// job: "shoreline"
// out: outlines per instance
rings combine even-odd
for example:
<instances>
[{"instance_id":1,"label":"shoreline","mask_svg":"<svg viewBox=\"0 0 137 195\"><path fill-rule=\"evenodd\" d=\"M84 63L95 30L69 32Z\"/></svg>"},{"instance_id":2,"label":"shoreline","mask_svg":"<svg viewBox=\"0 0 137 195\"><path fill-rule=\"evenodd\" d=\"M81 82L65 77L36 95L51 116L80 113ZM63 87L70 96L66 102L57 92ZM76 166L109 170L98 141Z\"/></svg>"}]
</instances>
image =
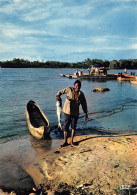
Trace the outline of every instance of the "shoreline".
<instances>
[{"instance_id":1,"label":"shoreline","mask_svg":"<svg viewBox=\"0 0 137 195\"><path fill-rule=\"evenodd\" d=\"M56 147L58 147L59 141L59 139L51 140L37 140L34 138L29 134L18 137L16 138L18 139L11 140L5 143L1 144L0 151L1 155L0 156L0 190L2 190L6 192L15 191L19 194L23 194L25 192L33 192L33 188L38 190L39 192L39 187L42 182L44 176L43 175L41 170L39 166L41 156Z\"/></svg>"},{"instance_id":2,"label":"shoreline","mask_svg":"<svg viewBox=\"0 0 137 195\"><path fill-rule=\"evenodd\" d=\"M7 177L4 172L5 167L9 171L11 164L14 172L16 177L22 176L17 174L17 170L14 165L19 165L22 175L25 171L30 181L30 185L29 189L36 188L45 192L48 190L60 192L65 191L76 192L80 194L80 192L88 194L90 192L99 194L101 193L120 194L120 188L127 185L130 186L130 190L134 190L137 185L137 164L136 166L137 159L136 155L137 151L137 135L119 134L93 134L87 135L76 135L74 139L78 146L76 147L67 146L61 149L59 146L63 141L63 139L51 140L36 140L30 136L25 136L20 140L12 141L4 145L4 147L0 149L3 150L3 154L0 158L1 165L3 168L3 172L1 178ZM13 186L13 189L19 188L19 178L16 178L17 180L16 186L13 185L13 181L9 176L9 181L11 182L11 186L7 186L7 189ZM6 162L10 160L10 164L8 165L2 164L3 161ZM0 184L0 188L5 185ZM24 189L28 189L22 186Z\"/></svg>"}]
</instances>

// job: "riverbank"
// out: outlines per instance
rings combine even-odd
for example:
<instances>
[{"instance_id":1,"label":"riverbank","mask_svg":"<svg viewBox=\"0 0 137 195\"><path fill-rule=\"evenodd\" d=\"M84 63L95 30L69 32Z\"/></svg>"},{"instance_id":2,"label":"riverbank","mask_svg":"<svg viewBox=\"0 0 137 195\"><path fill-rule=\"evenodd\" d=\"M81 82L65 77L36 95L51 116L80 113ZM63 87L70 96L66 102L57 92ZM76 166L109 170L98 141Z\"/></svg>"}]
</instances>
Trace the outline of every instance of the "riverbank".
<instances>
[{"instance_id":1,"label":"riverbank","mask_svg":"<svg viewBox=\"0 0 137 195\"><path fill-rule=\"evenodd\" d=\"M76 147L72 147L69 145L63 148L60 148L56 140L49 150L45 145L45 140L39 142L31 137L31 145L29 138L23 140L17 143L19 147L13 147L14 144L12 142L12 148L16 149L16 152L21 155L18 159L18 164L27 174L31 176L32 180L35 182L28 187L34 188L36 184L36 189L40 189L47 193L47 189L48 190L60 192L60 193L65 191L66 194L72 193L73 194L120 194L121 190L125 190L130 191L136 192L137 178L137 135L128 135L124 134L118 135L109 135L94 134L90 135L78 135L75 137ZM16 186L13 183L13 177L10 182L12 186L6 186L9 187L13 186L15 189L19 187L21 179L17 179ZM12 165L12 172L15 172L15 167ZM3 170L4 167L8 170L3 163ZM60 139L60 143L64 142ZM9 170L9 175L11 174Z\"/></svg>"},{"instance_id":2,"label":"riverbank","mask_svg":"<svg viewBox=\"0 0 137 195\"><path fill-rule=\"evenodd\" d=\"M97 135L86 135L82 136L78 136L74 139L78 142L78 146L73 148L69 146L56 150L52 151L44 157L46 162L43 162L43 169L46 177L45 181L46 185L44 185L45 189L48 184L52 190L61 191L63 187L65 190L69 190L76 193L77 191L83 193L88 194L92 192L94 194L120 194L121 190L124 190L124 188L129 188L129 190L135 190L135 186L137 185L137 158L136 154L137 150L137 136L119 135L111 135L107 136Z\"/></svg>"}]
</instances>

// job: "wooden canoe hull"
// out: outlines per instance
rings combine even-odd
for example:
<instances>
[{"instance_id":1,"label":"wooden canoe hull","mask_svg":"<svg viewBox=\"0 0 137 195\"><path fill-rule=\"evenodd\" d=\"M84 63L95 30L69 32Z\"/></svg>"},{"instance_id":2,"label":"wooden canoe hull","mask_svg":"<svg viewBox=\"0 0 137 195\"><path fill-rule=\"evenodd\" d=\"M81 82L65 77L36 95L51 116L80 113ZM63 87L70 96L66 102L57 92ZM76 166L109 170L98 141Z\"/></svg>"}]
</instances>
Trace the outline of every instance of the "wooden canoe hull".
<instances>
[{"instance_id":1,"label":"wooden canoe hull","mask_svg":"<svg viewBox=\"0 0 137 195\"><path fill-rule=\"evenodd\" d=\"M28 128L30 132L35 138L40 139L44 138L49 137L50 131L50 126L49 121L43 112L40 108L35 102L30 100L27 104L26 107L26 118L28 126Z\"/></svg>"}]
</instances>

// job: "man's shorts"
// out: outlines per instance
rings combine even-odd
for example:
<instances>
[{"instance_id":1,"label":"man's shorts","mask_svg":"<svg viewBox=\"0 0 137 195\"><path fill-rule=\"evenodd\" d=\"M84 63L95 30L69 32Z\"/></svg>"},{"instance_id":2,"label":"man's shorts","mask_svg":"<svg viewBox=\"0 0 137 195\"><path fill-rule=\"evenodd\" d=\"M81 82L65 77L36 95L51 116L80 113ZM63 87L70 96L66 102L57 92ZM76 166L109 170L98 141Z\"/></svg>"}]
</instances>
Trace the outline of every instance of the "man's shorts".
<instances>
[{"instance_id":1,"label":"man's shorts","mask_svg":"<svg viewBox=\"0 0 137 195\"><path fill-rule=\"evenodd\" d=\"M67 131L68 133L69 129L70 124L71 124L71 128L75 130L76 130L77 123L78 119L78 116L69 115L64 113L64 131Z\"/></svg>"}]
</instances>

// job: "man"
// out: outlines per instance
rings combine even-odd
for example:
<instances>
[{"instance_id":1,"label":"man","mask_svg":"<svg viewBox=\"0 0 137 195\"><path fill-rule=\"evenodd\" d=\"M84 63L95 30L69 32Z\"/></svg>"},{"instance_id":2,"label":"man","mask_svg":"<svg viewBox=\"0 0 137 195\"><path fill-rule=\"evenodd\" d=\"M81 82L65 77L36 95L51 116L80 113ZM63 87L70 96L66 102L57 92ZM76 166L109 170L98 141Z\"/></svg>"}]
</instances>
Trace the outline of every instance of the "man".
<instances>
[{"instance_id":1,"label":"man","mask_svg":"<svg viewBox=\"0 0 137 195\"><path fill-rule=\"evenodd\" d=\"M57 100L59 100L61 95L63 94L67 94L67 96L64 105L63 109L64 115L64 141L63 145L60 146L63 147L68 145L67 139L70 123L71 125L72 130L71 135L71 139L70 144L71 146L75 146L73 141L76 128L77 124L77 122L79 114L79 109L80 103L85 114L85 121L88 122L88 118L87 103L83 92L81 91L80 90L81 86L81 82L78 80L77 79L74 83L74 88L71 87L63 89L63 90L58 91L57 96Z\"/></svg>"}]
</instances>

